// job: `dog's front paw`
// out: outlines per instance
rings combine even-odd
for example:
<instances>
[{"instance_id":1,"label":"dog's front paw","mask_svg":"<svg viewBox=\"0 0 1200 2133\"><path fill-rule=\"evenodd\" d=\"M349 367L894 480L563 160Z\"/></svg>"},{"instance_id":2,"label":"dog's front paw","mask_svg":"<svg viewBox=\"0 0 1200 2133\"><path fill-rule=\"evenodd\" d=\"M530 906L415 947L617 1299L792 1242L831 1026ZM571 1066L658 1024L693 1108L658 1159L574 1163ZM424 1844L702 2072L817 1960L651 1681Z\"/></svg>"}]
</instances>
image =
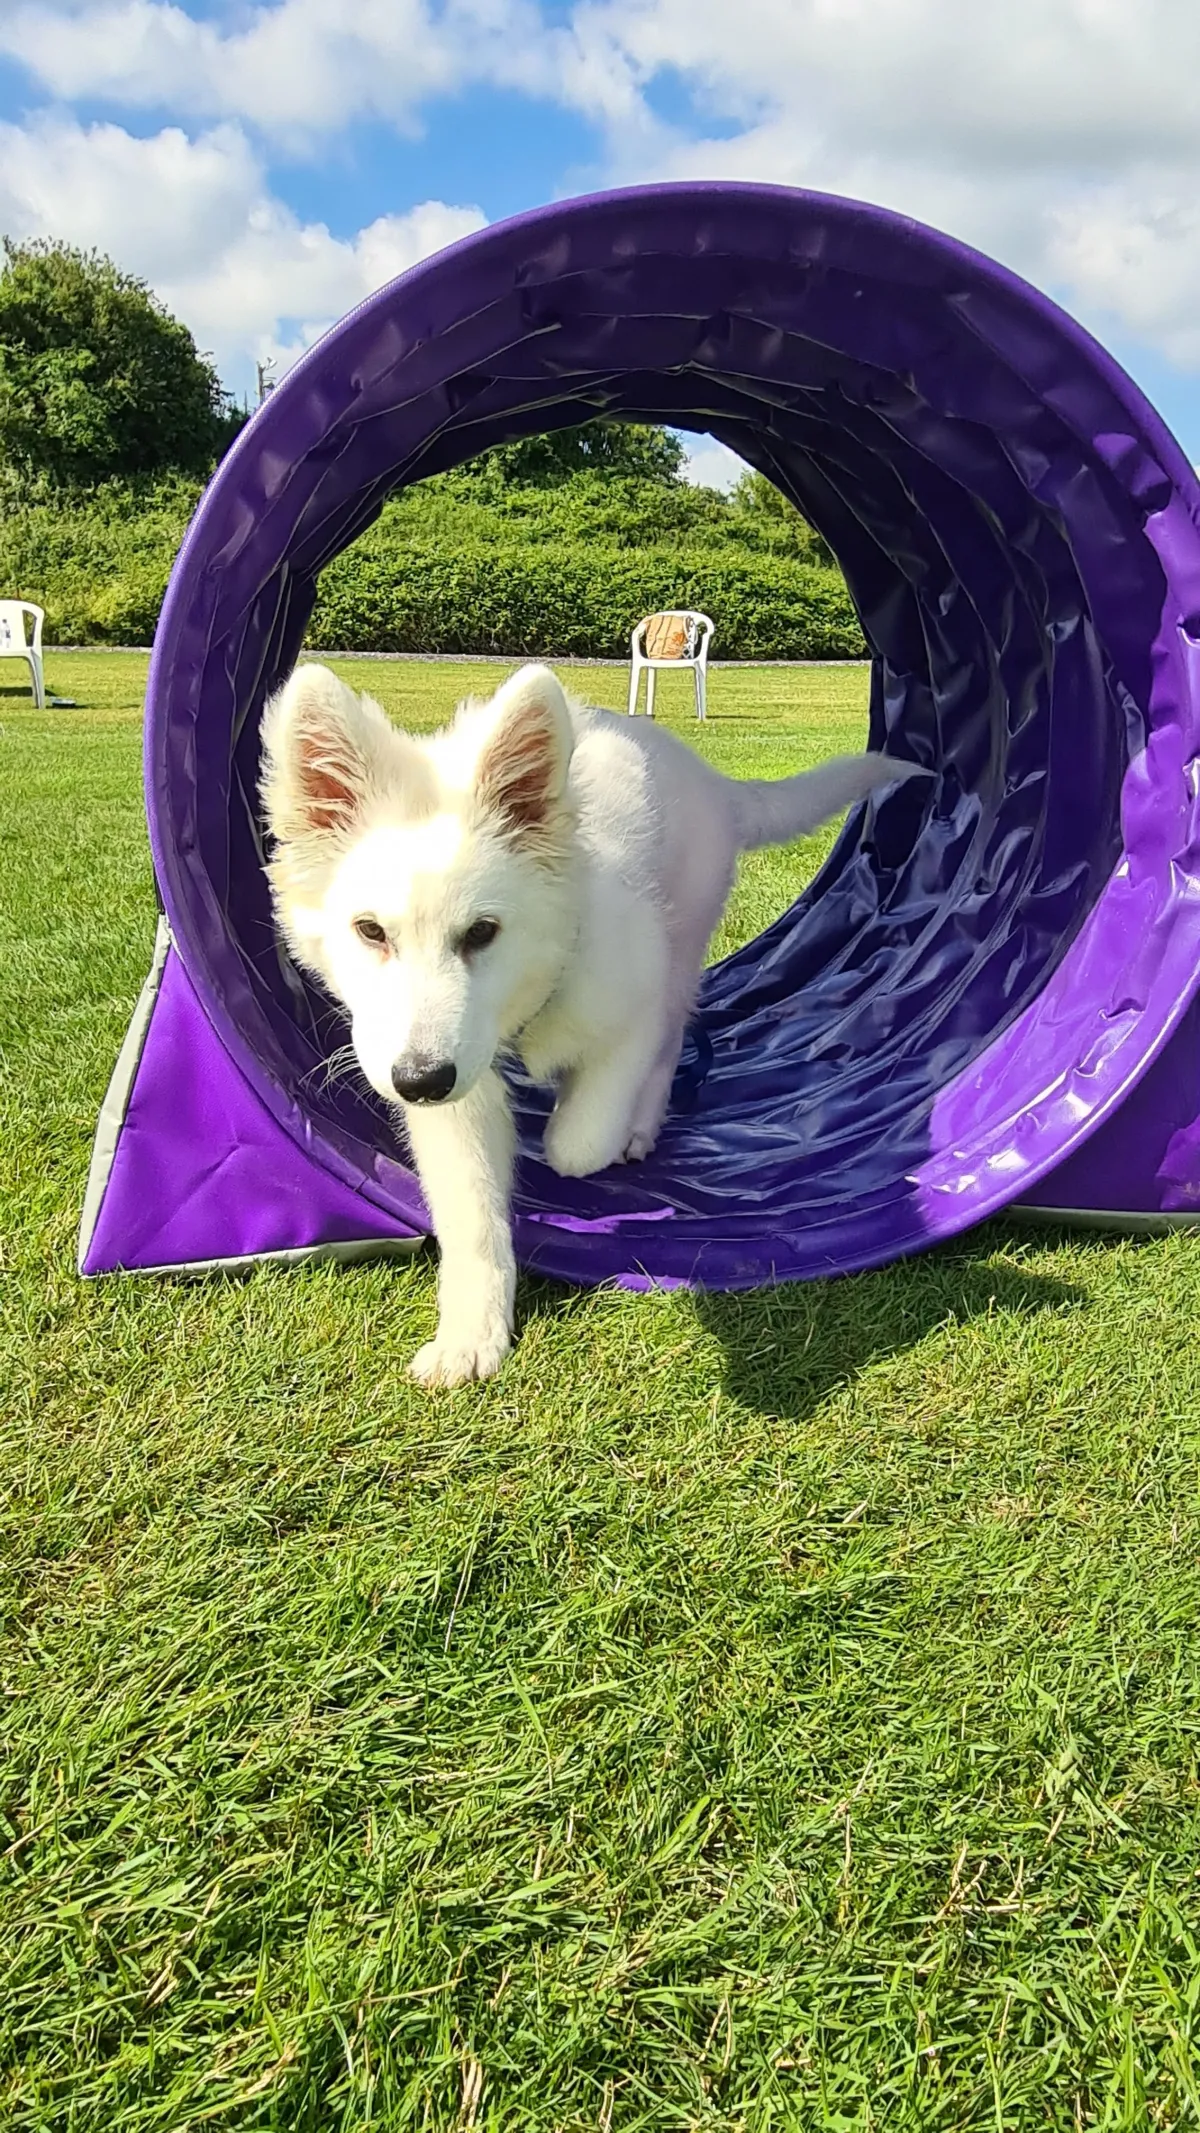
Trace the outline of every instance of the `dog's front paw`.
<instances>
[{"instance_id":1,"label":"dog's front paw","mask_svg":"<svg viewBox=\"0 0 1200 2133\"><path fill-rule=\"evenodd\" d=\"M448 1388L491 1377L499 1369L511 1347L511 1331L502 1318L471 1325L439 1327L436 1337L417 1351L409 1366L410 1376L430 1388Z\"/></svg>"},{"instance_id":2,"label":"dog's front paw","mask_svg":"<svg viewBox=\"0 0 1200 2133\"><path fill-rule=\"evenodd\" d=\"M619 1136L615 1139L608 1121L594 1119L565 1105L552 1114L545 1131L544 1150L549 1167L562 1177L585 1177L606 1168L622 1159L622 1142Z\"/></svg>"}]
</instances>

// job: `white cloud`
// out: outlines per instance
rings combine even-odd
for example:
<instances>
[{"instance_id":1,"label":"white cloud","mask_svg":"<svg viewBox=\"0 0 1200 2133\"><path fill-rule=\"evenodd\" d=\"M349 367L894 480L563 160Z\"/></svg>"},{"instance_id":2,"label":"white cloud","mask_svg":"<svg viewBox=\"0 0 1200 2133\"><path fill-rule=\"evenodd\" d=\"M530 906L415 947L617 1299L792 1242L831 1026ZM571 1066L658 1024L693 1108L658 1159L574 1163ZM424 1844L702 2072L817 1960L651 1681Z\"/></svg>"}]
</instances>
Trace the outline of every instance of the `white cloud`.
<instances>
[{"instance_id":1,"label":"white cloud","mask_svg":"<svg viewBox=\"0 0 1200 2133\"><path fill-rule=\"evenodd\" d=\"M948 0L579 0L547 21L536 0L242 0L200 20L179 0L0 0L0 51L15 54L54 98L102 100L211 130L180 142L179 157L255 158L248 141L317 152L359 120L416 130L431 100L477 84L515 89L580 114L581 162L603 143L592 177L570 173L570 186L661 177L734 176L800 184L879 202L964 237L1061 295L1103 334L1116 322L1183 365L1199 368L1200 213L1200 9L1194 0L1017 0L1001 5ZM320 282L325 248L291 228L276 201L271 232L240 252L245 262L271 249L288 283ZM284 317L325 317L334 302L315 297ZM664 87L673 114L691 105L692 119L658 117Z\"/></svg>"},{"instance_id":2,"label":"white cloud","mask_svg":"<svg viewBox=\"0 0 1200 2133\"><path fill-rule=\"evenodd\" d=\"M685 75L713 110L750 128L774 114L799 120L804 138L885 161L917 155L976 170L1022 170L1032 160L1044 168L1112 168L1134 156L1175 151L1192 156L1200 113L1200 13L1186 0L1009 0L1006 6L961 7L958 0L743 0L734 8L725 0L584 0L588 15L644 81L667 68Z\"/></svg>"},{"instance_id":3,"label":"white cloud","mask_svg":"<svg viewBox=\"0 0 1200 2133\"><path fill-rule=\"evenodd\" d=\"M1200 185L1195 177L1188 192L1178 171L1149 172L1123 184L1100 188L1086 200L1068 201L1050 217L1049 263L1085 303L1116 314L1136 336L1160 349L1183 370L1200 370Z\"/></svg>"},{"instance_id":4,"label":"white cloud","mask_svg":"<svg viewBox=\"0 0 1200 2133\"><path fill-rule=\"evenodd\" d=\"M192 140L175 127L141 139L112 124L83 127L67 116L49 114L22 126L0 124L0 228L15 238L49 234L106 251L123 267L143 277L215 357L224 378L240 390L248 386L252 357L271 354L289 361L356 302L421 258L484 224L481 208L428 201L401 215L383 216L349 239L336 238L323 223L303 223L270 191L257 155L238 126L226 123Z\"/></svg>"},{"instance_id":5,"label":"white cloud","mask_svg":"<svg viewBox=\"0 0 1200 2133\"><path fill-rule=\"evenodd\" d=\"M745 462L725 446L709 436L685 440L687 454L683 470L685 478L691 484L725 490L730 489L747 470Z\"/></svg>"},{"instance_id":6,"label":"white cloud","mask_svg":"<svg viewBox=\"0 0 1200 2133\"><path fill-rule=\"evenodd\" d=\"M377 118L402 130L415 129L424 102L476 79L493 79L546 89L548 48L534 0L283 0L241 8L232 27L194 16L170 0L18 0L0 18L0 51L19 59L52 96L67 103L84 98L204 120L234 119L296 150L315 143L355 119Z\"/></svg>"}]
</instances>

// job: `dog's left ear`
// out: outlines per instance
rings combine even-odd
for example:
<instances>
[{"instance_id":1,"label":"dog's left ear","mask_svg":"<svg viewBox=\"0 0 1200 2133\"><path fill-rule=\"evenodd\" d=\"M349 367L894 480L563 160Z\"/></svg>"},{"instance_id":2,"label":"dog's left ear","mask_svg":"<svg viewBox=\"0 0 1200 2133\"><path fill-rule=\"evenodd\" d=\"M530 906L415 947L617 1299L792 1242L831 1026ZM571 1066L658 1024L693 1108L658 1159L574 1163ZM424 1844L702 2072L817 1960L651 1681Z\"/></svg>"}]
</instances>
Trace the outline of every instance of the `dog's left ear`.
<instances>
[{"instance_id":1,"label":"dog's left ear","mask_svg":"<svg viewBox=\"0 0 1200 2133\"><path fill-rule=\"evenodd\" d=\"M476 767L475 790L480 802L514 842L537 846L560 827L574 735L565 695L555 675L546 666L530 665L520 670L499 691L492 704L494 721Z\"/></svg>"}]
</instances>

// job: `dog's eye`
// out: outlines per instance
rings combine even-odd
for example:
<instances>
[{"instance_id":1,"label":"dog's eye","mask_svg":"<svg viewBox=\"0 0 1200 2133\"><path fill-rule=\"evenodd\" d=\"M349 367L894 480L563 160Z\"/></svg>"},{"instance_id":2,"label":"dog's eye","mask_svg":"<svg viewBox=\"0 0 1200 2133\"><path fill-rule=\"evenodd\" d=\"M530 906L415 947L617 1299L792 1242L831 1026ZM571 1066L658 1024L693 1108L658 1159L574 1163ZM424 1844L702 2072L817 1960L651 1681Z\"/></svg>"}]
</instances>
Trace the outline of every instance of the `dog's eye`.
<instances>
[{"instance_id":1,"label":"dog's eye","mask_svg":"<svg viewBox=\"0 0 1200 2133\"><path fill-rule=\"evenodd\" d=\"M494 941L500 930L499 922L489 918L482 918L475 921L462 937L460 944L461 952L470 954L486 948Z\"/></svg>"},{"instance_id":2,"label":"dog's eye","mask_svg":"<svg viewBox=\"0 0 1200 2133\"><path fill-rule=\"evenodd\" d=\"M353 929L363 942L376 947L386 945L387 935L383 926L373 918L363 916L354 921Z\"/></svg>"}]
</instances>

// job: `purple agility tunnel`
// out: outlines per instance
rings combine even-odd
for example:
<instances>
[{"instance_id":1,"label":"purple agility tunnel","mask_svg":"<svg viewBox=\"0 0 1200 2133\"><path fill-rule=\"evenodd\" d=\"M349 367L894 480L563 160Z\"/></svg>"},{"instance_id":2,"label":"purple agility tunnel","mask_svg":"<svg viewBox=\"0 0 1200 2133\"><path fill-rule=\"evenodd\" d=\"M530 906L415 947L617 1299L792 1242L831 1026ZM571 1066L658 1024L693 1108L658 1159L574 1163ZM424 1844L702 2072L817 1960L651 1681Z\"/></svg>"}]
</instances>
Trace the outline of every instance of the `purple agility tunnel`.
<instances>
[{"instance_id":1,"label":"purple agility tunnel","mask_svg":"<svg viewBox=\"0 0 1200 2133\"><path fill-rule=\"evenodd\" d=\"M735 1287L864 1269L946 1240L1009 1204L1136 1228L1200 1212L1200 792L1200 488L1181 450L1139 391L1093 340L1031 287L953 241L873 208L783 189L704 184L625 191L536 211L461 242L381 290L305 356L241 435L205 495L174 569L151 662L145 752L148 822L163 911L157 955L100 1121L79 1251L83 1272L220 1267L270 1258L412 1249L430 1225L387 1109L322 1066L346 1034L336 1010L291 967L271 928L256 791L260 710L300 653L321 569L371 523L389 493L503 440L612 415L709 432L779 484L839 554L871 650L870 743L935 770L852 815L821 874L762 936L708 974L668 1124L652 1160L580 1181L560 1181L540 1161L546 1094L513 1078L522 1140L514 1232L523 1265L574 1281Z\"/></svg>"}]
</instances>

